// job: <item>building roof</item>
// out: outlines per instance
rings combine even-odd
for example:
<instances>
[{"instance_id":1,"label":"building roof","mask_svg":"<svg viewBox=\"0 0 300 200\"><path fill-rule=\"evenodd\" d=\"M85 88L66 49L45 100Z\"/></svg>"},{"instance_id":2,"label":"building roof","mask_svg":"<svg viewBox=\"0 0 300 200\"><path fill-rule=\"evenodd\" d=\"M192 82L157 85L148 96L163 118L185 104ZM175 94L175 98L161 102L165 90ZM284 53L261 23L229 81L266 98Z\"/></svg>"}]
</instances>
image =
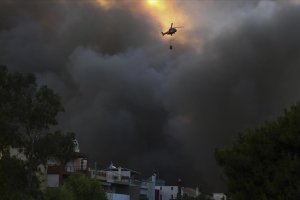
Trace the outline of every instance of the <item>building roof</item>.
<instances>
[{"instance_id":1,"label":"building roof","mask_svg":"<svg viewBox=\"0 0 300 200\"><path fill-rule=\"evenodd\" d=\"M108 168L104 169L104 171L118 171L116 170L121 169L121 171L130 171L131 173L140 175L141 173L137 171L133 170L127 168L117 167L111 162Z\"/></svg>"}]
</instances>

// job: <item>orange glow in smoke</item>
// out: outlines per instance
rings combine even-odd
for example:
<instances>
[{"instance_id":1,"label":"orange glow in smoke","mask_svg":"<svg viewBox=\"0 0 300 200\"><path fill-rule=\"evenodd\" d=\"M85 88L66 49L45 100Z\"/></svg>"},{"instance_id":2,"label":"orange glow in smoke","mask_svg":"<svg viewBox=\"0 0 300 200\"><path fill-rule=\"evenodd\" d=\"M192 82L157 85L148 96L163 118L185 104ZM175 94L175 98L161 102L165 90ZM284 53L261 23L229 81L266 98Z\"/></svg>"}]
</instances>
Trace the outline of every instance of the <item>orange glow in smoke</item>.
<instances>
[{"instance_id":1,"label":"orange glow in smoke","mask_svg":"<svg viewBox=\"0 0 300 200\"><path fill-rule=\"evenodd\" d=\"M197 38L191 38L190 34L193 30L194 26L193 27L192 21L189 17L188 13L184 13L179 4L180 1L172 0L146 0L142 1L130 0L96 0L97 4L104 9L108 10L114 8L121 8L127 9L134 15L138 17L142 17L146 20L150 19L154 26L152 32L154 36L167 43L169 43L170 39L174 40L174 45L179 44L191 46L200 51L201 45L201 40ZM184 28L178 28L176 33L172 36L168 35L162 36L160 32L165 32L169 30L172 22L174 27L184 26Z\"/></svg>"},{"instance_id":2,"label":"orange glow in smoke","mask_svg":"<svg viewBox=\"0 0 300 200\"><path fill-rule=\"evenodd\" d=\"M186 23L187 19L187 18L176 6L175 1L169 0L146 0L146 5L144 5L144 7L145 11L151 15L153 19L154 20L159 23L161 31L166 31L170 28L170 24L174 22L174 26L182 26Z\"/></svg>"},{"instance_id":3,"label":"orange glow in smoke","mask_svg":"<svg viewBox=\"0 0 300 200\"><path fill-rule=\"evenodd\" d=\"M191 45L195 45L195 39L189 37L188 34L192 27L193 29L192 23L187 14L182 11L178 5L178 1L172 0L146 0L144 6L145 12L149 13L154 21L158 24L157 37L159 37L166 42L169 42L170 39L174 39L174 45L178 44ZM158 32L165 32L169 30L171 23L173 23L173 27L177 27L184 26L183 28L178 28L176 33L172 36L168 35L163 36Z\"/></svg>"},{"instance_id":4,"label":"orange glow in smoke","mask_svg":"<svg viewBox=\"0 0 300 200\"><path fill-rule=\"evenodd\" d=\"M158 9L159 10L163 10L165 5L163 4L165 3L160 0L147 0L147 5L151 7L152 8Z\"/></svg>"},{"instance_id":5,"label":"orange glow in smoke","mask_svg":"<svg viewBox=\"0 0 300 200\"><path fill-rule=\"evenodd\" d=\"M147 0L147 4L148 3L151 5L156 5L158 1L156 0Z\"/></svg>"},{"instance_id":6,"label":"orange glow in smoke","mask_svg":"<svg viewBox=\"0 0 300 200\"><path fill-rule=\"evenodd\" d=\"M105 9L109 9L114 6L114 1L106 0L96 0L97 2L100 6L101 7Z\"/></svg>"}]
</instances>

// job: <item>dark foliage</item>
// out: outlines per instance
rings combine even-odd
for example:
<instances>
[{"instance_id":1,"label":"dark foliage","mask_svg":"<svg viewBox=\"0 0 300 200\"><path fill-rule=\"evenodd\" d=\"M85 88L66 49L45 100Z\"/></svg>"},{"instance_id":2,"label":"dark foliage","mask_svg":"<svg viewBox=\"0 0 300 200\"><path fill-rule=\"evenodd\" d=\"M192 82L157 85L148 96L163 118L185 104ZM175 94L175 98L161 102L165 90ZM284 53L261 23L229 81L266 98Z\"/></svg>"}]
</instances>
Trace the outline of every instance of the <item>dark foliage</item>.
<instances>
[{"instance_id":1,"label":"dark foliage","mask_svg":"<svg viewBox=\"0 0 300 200\"><path fill-rule=\"evenodd\" d=\"M31 197L36 199L41 197L40 185L38 177L39 167L45 165L48 159L52 158L57 160L64 164L74 156L74 141L75 135L72 133L64 134L59 131L50 134L50 127L57 124L56 117L59 112L63 111L59 96L52 90L45 86L38 86L34 74L9 73L5 66L0 66L0 151L1 155L0 164L0 173L2 185L0 191L0 197L4 196L8 199L24 199ZM12 157L11 149L15 150L16 157Z\"/></svg>"},{"instance_id":2,"label":"dark foliage","mask_svg":"<svg viewBox=\"0 0 300 200\"><path fill-rule=\"evenodd\" d=\"M290 109L285 111L283 115L276 120L267 123L263 126L259 128L249 130L241 134L231 146L223 149L217 149L215 155L219 164L223 167L227 180L227 186L234 199L239 200L258 199L263 200L300 199L300 173L299 169L300 165L300 103Z\"/></svg>"}]
</instances>

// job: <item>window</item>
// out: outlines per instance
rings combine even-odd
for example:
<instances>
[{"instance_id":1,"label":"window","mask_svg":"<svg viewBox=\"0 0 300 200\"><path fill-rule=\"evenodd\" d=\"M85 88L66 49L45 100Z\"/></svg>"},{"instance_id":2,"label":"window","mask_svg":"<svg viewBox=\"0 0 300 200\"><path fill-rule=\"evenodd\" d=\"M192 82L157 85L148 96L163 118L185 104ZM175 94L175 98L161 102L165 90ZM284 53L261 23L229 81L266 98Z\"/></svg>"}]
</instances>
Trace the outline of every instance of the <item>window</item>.
<instances>
[{"instance_id":1,"label":"window","mask_svg":"<svg viewBox=\"0 0 300 200\"><path fill-rule=\"evenodd\" d=\"M173 187L171 187L171 190L173 190Z\"/></svg>"},{"instance_id":2,"label":"window","mask_svg":"<svg viewBox=\"0 0 300 200\"><path fill-rule=\"evenodd\" d=\"M173 199L173 193L171 196L171 199Z\"/></svg>"},{"instance_id":3,"label":"window","mask_svg":"<svg viewBox=\"0 0 300 200\"><path fill-rule=\"evenodd\" d=\"M160 200L162 200L162 195L160 195Z\"/></svg>"},{"instance_id":4,"label":"window","mask_svg":"<svg viewBox=\"0 0 300 200\"><path fill-rule=\"evenodd\" d=\"M162 190L162 187L160 187L160 190Z\"/></svg>"}]
</instances>

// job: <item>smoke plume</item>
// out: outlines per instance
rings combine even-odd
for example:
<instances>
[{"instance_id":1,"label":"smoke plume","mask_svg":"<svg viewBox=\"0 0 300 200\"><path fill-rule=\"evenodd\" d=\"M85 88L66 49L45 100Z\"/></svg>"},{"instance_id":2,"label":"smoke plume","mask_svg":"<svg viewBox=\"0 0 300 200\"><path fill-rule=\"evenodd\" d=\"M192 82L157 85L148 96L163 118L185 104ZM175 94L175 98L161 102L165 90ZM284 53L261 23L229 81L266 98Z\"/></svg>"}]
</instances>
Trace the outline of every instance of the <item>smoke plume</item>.
<instances>
[{"instance_id":1,"label":"smoke plume","mask_svg":"<svg viewBox=\"0 0 300 200\"><path fill-rule=\"evenodd\" d=\"M300 97L300 25L300 4L296 1L172 1L177 10L181 10L189 21L174 35L173 50L169 51L168 42L161 39L160 28L154 15L147 15L147 10L135 1L110 1L109 5L101 0L72 1L68 0L21 1L13 0L1 0L0 8L0 63L8 66L11 71L31 72L36 74L40 84L47 84L61 95L66 112L59 116L60 128L76 132L82 152L89 154L91 162L97 161L100 168L105 168L110 162L142 172L145 177L155 173L175 185L177 178L182 178L185 186L200 186L200 190L219 191L224 189L221 173L215 163L213 153L215 148L223 146L231 142L238 132L258 125L277 116L283 109L299 101ZM185 38L176 40L176 36Z\"/></svg>"}]
</instances>

